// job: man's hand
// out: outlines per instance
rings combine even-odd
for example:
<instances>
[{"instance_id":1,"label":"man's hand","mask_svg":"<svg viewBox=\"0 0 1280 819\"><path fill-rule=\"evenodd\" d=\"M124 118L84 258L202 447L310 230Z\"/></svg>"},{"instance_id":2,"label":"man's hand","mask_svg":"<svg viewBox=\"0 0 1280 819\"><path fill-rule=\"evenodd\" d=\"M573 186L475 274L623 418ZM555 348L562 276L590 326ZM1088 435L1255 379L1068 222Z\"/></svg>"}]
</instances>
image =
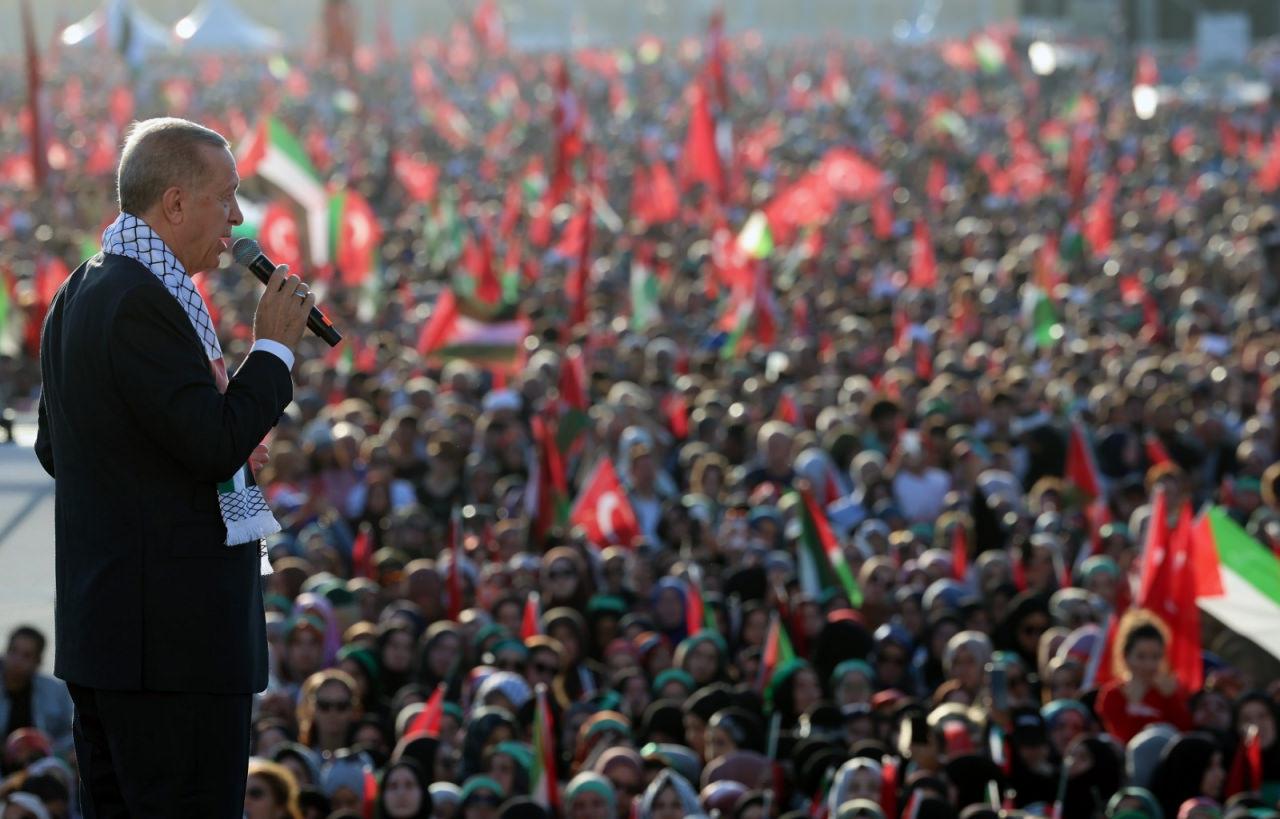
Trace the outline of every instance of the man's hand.
<instances>
[{"instance_id":1,"label":"man's hand","mask_svg":"<svg viewBox=\"0 0 1280 819\"><path fill-rule=\"evenodd\" d=\"M249 458L249 463L252 470L255 474L265 467L270 460L268 446L264 443L257 446Z\"/></svg>"},{"instance_id":2,"label":"man's hand","mask_svg":"<svg viewBox=\"0 0 1280 819\"><path fill-rule=\"evenodd\" d=\"M289 273L287 265L281 265L274 271L259 302L254 319L254 337L258 340L266 339L278 342L292 350L296 348L306 327L307 319L315 302L315 297L297 276Z\"/></svg>"}]
</instances>

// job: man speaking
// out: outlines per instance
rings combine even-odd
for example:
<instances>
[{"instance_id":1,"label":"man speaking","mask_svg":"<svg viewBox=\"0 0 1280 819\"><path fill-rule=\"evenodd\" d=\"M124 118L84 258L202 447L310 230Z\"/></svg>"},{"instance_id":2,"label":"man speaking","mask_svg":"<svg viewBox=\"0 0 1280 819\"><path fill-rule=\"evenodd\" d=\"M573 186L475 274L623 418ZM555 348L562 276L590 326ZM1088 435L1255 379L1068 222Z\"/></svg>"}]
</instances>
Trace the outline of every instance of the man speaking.
<instances>
[{"instance_id":1,"label":"man speaking","mask_svg":"<svg viewBox=\"0 0 1280 819\"><path fill-rule=\"evenodd\" d=\"M235 162L224 137L195 123L168 118L135 123L127 136L118 168L119 217L104 231L102 252L81 265L58 291L43 328L41 344L42 391L36 452L56 488L56 676L66 681L75 706L74 737L85 817L240 817L243 809L252 695L267 686L267 664L259 539L279 529L246 465L266 462L261 442L291 400L293 354L315 299L295 276L276 270L256 308L253 349L229 377L214 326L190 275L216 267L232 228L240 223Z\"/></svg>"}]
</instances>

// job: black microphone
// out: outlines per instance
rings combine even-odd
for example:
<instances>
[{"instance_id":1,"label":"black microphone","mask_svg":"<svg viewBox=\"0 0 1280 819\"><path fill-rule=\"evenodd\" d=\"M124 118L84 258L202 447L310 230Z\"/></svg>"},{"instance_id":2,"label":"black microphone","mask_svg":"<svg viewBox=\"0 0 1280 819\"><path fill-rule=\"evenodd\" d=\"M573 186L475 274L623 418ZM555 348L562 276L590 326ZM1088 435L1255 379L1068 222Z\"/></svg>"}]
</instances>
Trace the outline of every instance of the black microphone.
<instances>
[{"instance_id":1,"label":"black microphone","mask_svg":"<svg viewBox=\"0 0 1280 819\"><path fill-rule=\"evenodd\" d=\"M248 237L242 237L233 242L232 251L234 260L248 269L265 285L278 267L263 252L258 242ZM331 347L335 346L341 341L342 336L325 314L317 307L313 306L307 321L308 328Z\"/></svg>"}]
</instances>

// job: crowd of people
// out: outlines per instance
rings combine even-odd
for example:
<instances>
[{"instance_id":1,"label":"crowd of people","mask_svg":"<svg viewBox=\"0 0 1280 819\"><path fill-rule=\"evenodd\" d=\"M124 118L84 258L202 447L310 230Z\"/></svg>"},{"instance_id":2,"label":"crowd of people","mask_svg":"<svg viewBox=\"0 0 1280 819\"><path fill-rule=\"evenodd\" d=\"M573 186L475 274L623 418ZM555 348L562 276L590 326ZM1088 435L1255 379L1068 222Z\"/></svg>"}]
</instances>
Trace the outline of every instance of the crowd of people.
<instances>
[{"instance_id":1,"label":"crowd of people","mask_svg":"<svg viewBox=\"0 0 1280 819\"><path fill-rule=\"evenodd\" d=\"M269 540L265 601L272 679L256 702L245 814L250 819L789 816L937 819L1021 815L1163 819L1277 816L1280 796L1275 663L1258 648L1205 640L1203 684L1189 691L1166 662L1172 633L1157 614L1132 605L1157 489L1174 516L1182 501L1219 504L1262 545L1280 548L1280 382L1271 101L1233 102L1228 92L1166 97L1148 120L1133 107L1134 54L1112 44L1076 43L1081 60L1044 78L1029 71L1024 43L1009 31L933 44L771 43L750 35L731 37L722 63L734 149L723 154L725 190L688 185L673 212L655 215L635 182L660 164L682 177L691 92L714 56L700 39L550 56L490 48L466 32L394 52L358 50L353 67L315 57L162 59L135 74L99 56L64 53L45 65L51 168L42 190L17 174L0 178L0 265L13 296L9 332L23 313L38 327L43 277L94 252L95 231L113 216L111 172L98 155L118 122L170 112L220 129L237 144L267 112L294 131L323 179L363 194L382 227L373 276L356 289L333 271L302 265L355 355L330 354L312 337L300 351L294 401L270 439L271 462L257 475L286 531ZM3 817L78 817L70 723L40 665L44 637L24 629L10 636L4 671ZM514 364L423 357L418 334L445 289L465 290L462 255L441 226L453 207L466 235L497 235L494 258L522 260L504 292L531 329ZM722 319L741 285L725 272L741 226L833 149L850 149L881 175L873 193L840 200L813 224L775 225L773 249L752 245L756 312L741 337ZM634 511L637 535L625 543L591 535L563 514L542 527L545 458L534 427L555 427L571 496L608 460ZM552 203L549 240L536 229L566 112L565 73L589 151L574 184L594 184L584 316L574 317L575 258L557 251L581 200ZM245 354L257 284L229 266L204 275L229 359ZM805 497L815 499L837 542L856 587L813 582ZM0 76L0 160L17 169L25 149L24 86L15 70ZM1103 494L1101 519L1066 469L1072 420L1088 432ZM29 401L39 388L36 361L22 341L0 370L9 402ZM440 175L427 202L412 193L393 162L397 152L431 162ZM632 265L647 257L659 282L656 312L637 322ZM259 178L246 177L240 195L261 203L280 195ZM452 121L421 101L425 76ZM514 226L496 234L515 185Z\"/></svg>"}]
</instances>

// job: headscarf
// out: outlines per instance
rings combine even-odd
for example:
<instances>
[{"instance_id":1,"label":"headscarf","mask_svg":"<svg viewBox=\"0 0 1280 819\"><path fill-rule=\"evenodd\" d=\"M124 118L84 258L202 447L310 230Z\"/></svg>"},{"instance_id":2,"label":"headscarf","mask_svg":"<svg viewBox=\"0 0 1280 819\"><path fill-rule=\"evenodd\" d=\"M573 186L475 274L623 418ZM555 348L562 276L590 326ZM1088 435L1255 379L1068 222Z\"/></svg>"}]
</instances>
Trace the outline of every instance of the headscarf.
<instances>
[{"instance_id":1,"label":"headscarf","mask_svg":"<svg viewBox=\"0 0 1280 819\"><path fill-rule=\"evenodd\" d=\"M681 802L683 814L685 818L703 819L706 815L702 810L697 795L689 781L678 773L670 769L663 769L644 791L639 810L639 819L651 819L656 801L659 795L668 788L674 789Z\"/></svg>"},{"instance_id":2,"label":"headscarf","mask_svg":"<svg viewBox=\"0 0 1280 819\"><path fill-rule=\"evenodd\" d=\"M688 603L685 582L679 579L668 575L657 580L652 589L649 600L651 610L656 611L658 607L658 599L665 593L673 593L678 597L681 607L681 615L678 621L674 626L664 629L660 633L668 639L673 645L678 645L689 636L687 630L687 607Z\"/></svg>"},{"instance_id":3,"label":"headscarf","mask_svg":"<svg viewBox=\"0 0 1280 819\"><path fill-rule=\"evenodd\" d=\"M1150 791L1143 787L1130 786L1121 789L1114 794L1107 804L1105 813L1107 817L1114 817L1117 813L1120 804L1126 799L1130 798L1139 800L1143 805L1148 819L1164 819L1163 811L1155 797Z\"/></svg>"},{"instance_id":4,"label":"headscarf","mask_svg":"<svg viewBox=\"0 0 1280 819\"><path fill-rule=\"evenodd\" d=\"M978 667L983 668L992 657L992 646L990 638L982 632L972 630L960 631L952 636L946 645L942 659L943 668L949 676L956 653L961 649L968 649L973 653Z\"/></svg>"},{"instance_id":5,"label":"headscarf","mask_svg":"<svg viewBox=\"0 0 1280 819\"><path fill-rule=\"evenodd\" d=\"M511 707L518 712L532 698L533 694L528 683L523 676L507 671L498 671L488 676L480 686L476 694L475 703L483 704L488 695L495 692L500 693L511 703Z\"/></svg>"},{"instance_id":6,"label":"headscarf","mask_svg":"<svg viewBox=\"0 0 1280 819\"><path fill-rule=\"evenodd\" d=\"M337 657L338 662L348 659L353 660L364 672L368 680L369 688L367 699L371 705L381 702L382 697L381 682L381 666L375 653L368 648L356 645L347 645L338 650Z\"/></svg>"},{"instance_id":7,"label":"headscarf","mask_svg":"<svg viewBox=\"0 0 1280 819\"><path fill-rule=\"evenodd\" d=\"M314 592L303 592L295 599L291 616L296 617L308 612L318 613L325 623L324 650L324 666L328 667L334 665L337 654L342 645L341 628L330 601L322 595Z\"/></svg>"},{"instance_id":8,"label":"headscarf","mask_svg":"<svg viewBox=\"0 0 1280 819\"><path fill-rule=\"evenodd\" d=\"M866 660L873 652L875 644L872 634L862 623L849 619L832 619L833 612L819 631L815 641L812 656L812 663L821 683L831 679L837 667L850 660Z\"/></svg>"},{"instance_id":9,"label":"headscarf","mask_svg":"<svg viewBox=\"0 0 1280 819\"><path fill-rule=\"evenodd\" d=\"M616 812L616 795L612 783L602 775L594 772L587 771L578 774L569 782L565 792L564 807L566 816L571 813L574 800L586 792L595 792L605 799L609 816Z\"/></svg>"},{"instance_id":10,"label":"headscarf","mask_svg":"<svg viewBox=\"0 0 1280 819\"><path fill-rule=\"evenodd\" d=\"M331 800L339 789L345 788L358 795L365 797L365 775L366 765L364 760L358 755L352 755L333 759L324 768L320 785L321 792Z\"/></svg>"},{"instance_id":11,"label":"headscarf","mask_svg":"<svg viewBox=\"0 0 1280 819\"><path fill-rule=\"evenodd\" d=\"M760 787L762 778L772 769L772 763L768 757L753 751L740 750L725 755L709 763L703 772L703 780L708 784L723 780L730 780L740 783L747 789Z\"/></svg>"},{"instance_id":12,"label":"headscarf","mask_svg":"<svg viewBox=\"0 0 1280 819\"><path fill-rule=\"evenodd\" d=\"M883 810L878 803L864 798L859 798L842 803L837 811L832 814L833 819L852 819L859 816L868 814L874 819L885 819Z\"/></svg>"},{"instance_id":13,"label":"headscarf","mask_svg":"<svg viewBox=\"0 0 1280 819\"><path fill-rule=\"evenodd\" d=\"M47 809L39 798L32 794L23 792L14 792L0 799L0 809L9 804L20 807L34 815L38 819L50 819L50 815ZM0 810L0 814L5 811Z\"/></svg>"},{"instance_id":14,"label":"headscarf","mask_svg":"<svg viewBox=\"0 0 1280 819\"><path fill-rule=\"evenodd\" d=\"M764 727L757 716L744 708L732 706L715 712L708 724L708 728L718 728L725 731L731 738L737 750L764 751Z\"/></svg>"},{"instance_id":15,"label":"headscarf","mask_svg":"<svg viewBox=\"0 0 1280 819\"><path fill-rule=\"evenodd\" d=\"M1200 785L1203 773L1208 769L1213 754L1221 751L1210 735L1197 732L1178 736L1165 748L1152 776L1150 789L1166 817L1175 817L1185 799L1201 796Z\"/></svg>"},{"instance_id":16,"label":"headscarf","mask_svg":"<svg viewBox=\"0 0 1280 819\"><path fill-rule=\"evenodd\" d=\"M640 756L646 762L657 762L678 774L690 783L699 781L701 776L702 761L692 750L686 746L668 743L651 743L643 746L640 750Z\"/></svg>"},{"instance_id":17,"label":"headscarf","mask_svg":"<svg viewBox=\"0 0 1280 819\"><path fill-rule=\"evenodd\" d=\"M1126 780L1132 785L1144 790L1151 784L1152 777L1165 748L1177 735L1176 729L1166 724L1155 724L1143 729L1128 742L1125 752L1125 768Z\"/></svg>"},{"instance_id":18,"label":"headscarf","mask_svg":"<svg viewBox=\"0 0 1280 819\"><path fill-rule=\"evenodd\" d=\"M837 771L827 798L828 812L833 816L838 814L840 809L849 799L848 795L855 775L859 770L867 770L874 774L878 782L883 783L883 770L881 764L871 759L861 758L854 758L844 763Z\"/></svg>"},{"instance_id":19,"label":"headscarf","mask_svg":"<svg viewBox=\"0 0 1280 819\"><path fill-rule=\"evenodd\" d=\"M429 772L425 772L414 758L403 758L390 764L379 778L375 808L374 819L389 819L389 814L386 807L385 796L389 779L393 771L400 769L408 770L414 777L422 791L422 795L418 811L409 819L432 819L434 812L433 800L430 791L430 780L432 776Z\"/></svg>"},{"instance_id":20,"label":"headscarf","mask_svg":"<svg viewBox=\"0 0 1280 819\"><path fill-rule=\"evenodd\" d=\"M722 679L725 675L728 649L723 637L717 632L705 630L684 639L678 644L673 659L674 666L683 670L685 661L690 653L700 645L704 643L710 643L717 651L717 666L714 680Z\"/></svg>"},{"instance_id":21,"label":"headscarf","mask_svg":"<svg viewBox=\"0 0 1280 819\"><path fill-rule=\"evenodd\" d=\"M860 674L867 680L869 684L874 685L875 679L875 673L870 664L863 660L857 659L852 659L844 661L837 665L831 675L830 682L830 688L833 693L837 690L845 677L854 674Z\"/></svg>"},{"instance_id":22,"label":"headscarf","mask_svg":"<svg viewBox=\"0 0 1280 819\"><path fill-rule=\"evenodd\" d=\"M1177 819L1189 819L1193 811L1200 809L1209 810L1216 819L1222 817L1222 808L1217 802L1211 799L1203 797L1186 799L1181 805L1178 812Z\"/></svg>"},{"instance_id":23,"label":"headscarf","mask_svg":"<svg viewBox=\"0 0 1280 819\"><path fill-rule=\"evenodd\" d=\"M293 756L299 759L308 770L312 784L319 788L321 780L321 757L314 751L298 742L285 742L277 746L272 755L272 760L280 764L287 756Z\"/></svg>"},{"instance_id":24,"label":"headscarf","mask_svg":"<svg viewBox=\"0 0 1280 819\"><path fill-rule=\"evenodd\" d=\"M483 753L490 737L499 727L506 726L514 736L517 732L517 722L509 711L496 707L483 707L474 712L465 732L461 760L463 777L469 777L477 773L482 769Z\"/></svg>"},{"instance_id":25,"label":"headscarf","mask_svg":"<svg viewBox=\"0 0 1280 819\"><path fill-rule=\"evenodd\" d=\"M643 775L644 764L640 755L635 749L628 746L614 746L606 750L598 757L593 766L593 770L598 773L607 776L610 769L614 767L631 767L636 774Z\"/></svg>"},{"instance_id":26,"label":"headscarf","mask_svg":"<svg viewBox=\"0 0 1280 819\"><path fill-rule=\"evenodd\" d=\"M429 778L434 778L436 756L439 751L439 740L423 731L414 731L403 736L396 745L391 756L392 764L404 759L412 759Z\"/></svg>"},{"instance_id":27,"label":"headscarf","mask_svg":"<svg viewBox=\"0 0 1280 819\"><path fill-rule=\"evenodd\" d=\"M462 789L453 782L435 782L430 785L429 791L434 806L452 806L456 809L460 804L462 797Z\"/></svg>"},{"instance_id":28,"label":"headscarf","mask_svg":"<svg viewBox=\"0 0 1280 819\"><path fill-rule=\"evenodd\" d=\"M483 790L491 791L496 797L499 804L505 798L506 794L498 782L490 777L482 775L472 775L466 779L462 788L460 808L465 811L469 800L479 792Z\"/></svg>"},{"instance_id":29,"label":"headscarf","mask_svg":"<svg viewBox=\"0 0 1280 819\"><path fill-rule=\"evenodd\" d=\"M606 710L595 713L580 726L577 739L578 745L574 759L579 763L587 762L591 759L596 747L609 731L616 732L629 741L631 737L630 723L624 715L616 711Z\"/></svg>"},{"instance_id":30,"label":"headscarf","mask_svg":"<svg viewBox=\"0 0 1280 819\"><path fill-rule=\"evenodd\" d=\"M1004 619L996 630L994 644L1001 650L1015 652L1020 656L1026 667L1035 668L1038 660L1034 653L1035 648L1028 650L1023 648L1018 638L1022 622L1036 614L1042 614L1047 620L1051 619L1047 595L1028 591L1020 594L1011 601L1009 609Z\"/></svg>"}]
</instances>

